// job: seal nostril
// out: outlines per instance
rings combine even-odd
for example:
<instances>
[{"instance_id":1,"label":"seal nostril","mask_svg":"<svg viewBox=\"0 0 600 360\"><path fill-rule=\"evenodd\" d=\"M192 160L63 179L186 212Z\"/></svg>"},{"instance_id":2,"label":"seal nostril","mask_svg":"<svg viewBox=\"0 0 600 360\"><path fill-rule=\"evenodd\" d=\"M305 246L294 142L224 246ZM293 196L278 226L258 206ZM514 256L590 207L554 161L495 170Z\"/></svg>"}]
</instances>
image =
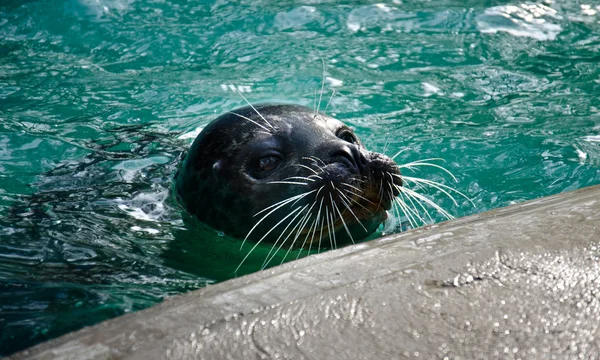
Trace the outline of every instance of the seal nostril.
<instances>
[{"instance_id":1,"label":"seal nostril","mask_svg":"<svg viewBox=\"0 0 600 360\"><path fill-rule=\"evenodd\" d=\"M358 157L357 155L359 165L362 169L361 170L366 168L368 164L368 160L367 159L362 152L363 151L357 150L358 154Z\"/></svg>"},{"instance_id":2,"label":"seal nostril","mask_svg":"<svg viewBox=\"0 0 600 360\"><path fill-rule=\"evenodd\" d=\"M347 146L343 146L345 147L335 150L331 155L331 160L335 162L339 162L344 164L347 168L352 170L358 173L360 172L360 168L357 163L352 151Z\"/></svg>"},{"instance_id":3,"label":"seal nostril","mask_svg":"<svg viewBox=\"0 0 600 360\"><path fill-rule=\"evenodd\" d=\"M351 150L352 152L353 158L354 158L360 172L360 173L365 174L368 168L368 161L367 159L361 150L358 146L353 146Z\"/></svg>"}]
</instances>

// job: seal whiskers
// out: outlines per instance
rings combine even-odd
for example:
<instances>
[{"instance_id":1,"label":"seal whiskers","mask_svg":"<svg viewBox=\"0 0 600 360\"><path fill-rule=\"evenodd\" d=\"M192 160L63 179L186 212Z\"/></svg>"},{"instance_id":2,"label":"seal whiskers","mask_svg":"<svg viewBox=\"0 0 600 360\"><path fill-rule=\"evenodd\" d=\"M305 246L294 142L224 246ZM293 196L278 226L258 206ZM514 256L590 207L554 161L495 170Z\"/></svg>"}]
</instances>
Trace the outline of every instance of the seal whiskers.
<instances>
[{"instance_id":1,"label":"seal whiskers","mask_svg":"<svg viewBox=\"0 0 600 360\"><path fill-rule=\"evenodd\" d=\"M351 209L351 205L346 201L343 199L349 200L347 196L341 191L339 189L337 190L342 197L340 199L348 211L350 212L365 231L365 232L369 232L360 220ZM365 208L367 211L369 210Z\"/></svg>"},{"instance_id":2,"label":"seal whiskers","mask_svg":"<svg viewBox=\"0 0 600 360\"><path fill-rule=\"evenodd\" d=\"M270 261L276 254L287 240L293 232L300 224L302 220L299 220L298 224L295 225L288 233L281 243L280 247L274 253L273 251L281 239L288 229L294 222L304 211L309 205L305 205L289 222L287 226L282 230L279 236L272 246L266 258L261 267L262 270L267 266ZM273 253L274 256L270 256ZM274 229L274 228L270 230L272 231Z\"/></svg>"},{"instance_id":3,"label":"seal whiskers","mask_svg":"<svg viewBox=\"0 0 600 360\"><path fill-rule=\"evenodd\" d=\"M430 159L426 159L415 161L413 162L400 165L399 168L405 168L413 170L416 168L414 167L423 166L427 166L434 167L443 171L450 175L455 182L457 181L456 177L448 170L442 166L435 164L433 164L426 161L444 161L443 159L439 158L428 158Z\"/></svg>"},{"instance_id":4,"label":"seal whiskers","mask_svg":"<svg viewBox=\"0 0 600 360\"><path fill-rule=\"evenodd\" d=\"M341 184L344 186L346 186L351 188L361 193L364 191L356 187L344 182L344 183Z\"/></svg>"},{"instance_id":5,"label":"seal whiskers","mask_svg":"<svg viewBox=\"0 0 600 360\"><path fill-rule=\"evenodd\" d=\"M247 117L231 111L228 113L230 113L237 116L254 124L262 128L268 132L271 133L271 130L255 121Z\"/></svg>"},{"instance_id":6,"label":"seal whiskers","mask_svg":"<svg viewBox=\"0 0 600 360\"><path fill-rule=\"evenodd\" d=\"M405 148L398 151L398 152L391 157L389 157L393 160L403 152L409 149L407 148Z\"/></svg>"},{"instance_id":7,"label":"seal whiskers","mask_svg":"<svg viewBox=\"0 0 600 360\"><path fill-rule=\"evenodd\" d=\"M279 209L291 202L300 200L301 199L316 191L317 190L314 190L298 195L292 197L281 201L266 208L253 215L256 216L265 211L274 207L276 207L268 213L259 220L256 223L250 230L244 239L240 248L241 249L246 241L257 226L265 219L270 215ZM267 233L265 236L269 234Z\"/></svg>"},{"instance_id":8,"label":"seal whiskers","mask_svg":"<svg viewBox=\"0 0 600 360\"><path fill-rule=\"evenodd\" d=\"M336 90L334 89L332 92L332 93L328 101L324 110L323 109L323 113L326 113L332 99L335 94Z\"/></svg>"},{"instance_id":9,"label":"seal whiskers","mask_svg":"<svg viewBox=\"0 0 600 360\"><path fill-rule=\"evenodd\" d=\"M445 194L449 198L453 201L455 205L459 205L456 200L448 191L451 191L456 193L463 197L467 200L474 206L474 204L471 199L461 192L453 188L435 181L424 179L404 176L403 179L419 184L423 184L428 185L437 189Z\"/></svg>"},{"instance_id":10,"label":"seal whiskers","mask_svg":"<svg viewBox=\"0 0 600 360\"><path fill-rule=\"evenodd\" d=\"M296 182L288 181L271 181L267 183L270 184L283 184L298 185L302 185L306 186L309 184L307 183Z\"/></svg>"},{"instance_id":11,"label":"seal whiskers","mask_svg":"<svg viewBox=\"0 0 600 360\"><path fill-rule=\"evenodd\" d=\"M309 236L310 238L312 233L312 238L310 244L309 242L309 247L307 250L307 254L310 254L311 246L314 239L315 231L316 231L316 227L318 223L317 221L318 219L319 218L315 217L307 233L303 243L301 246L297 256L296 257L298 260L302 252L302 249L304 249Z\"/></svg>"},{"instance_id":12,"label":"seal whiskers","mask_svg":"<svg viewBox=\"0 0 600 360\"><path fill-rule=\"evenodd\" d=\"M337 248L337 241L335 241L335 234L333 231L333 222L331 218L332 215L330 214L328 205L327 207L326 205L326 213L327 227L329 238L330 244L330 248L333 249Z\"/></svg>"},{"instance_id":13,"label":"seal whiskers","mask_svg":"<svg viewBox=\"0 0 600 360\"><path fill-rule=\"evenodd\" d=\"M320 174L313 169L305 165L301 164L295 164L299 167L305 168L309 170L314 173L315 176L317 176Z\"/></svg>"},{"instance_id":14,"label":"seal whiskers","mask_svg":"<svg viewBox=\"0 0 600 360\"><path fill-rule=\"evenodd\" d=\"M297 240L300 236L303 230L310 219L311 211L315 204L316 206L316 200L311 206L311 207L305 215L300 221L299 226L297 227L295 236L282 260L280 264L282 264L283 263L294 246ZM283 242L278 250L282 247L284 243ZM274 254L273 257L275 256Z\"/></svg>"},{"instance_id":15,"label":"seal whiskers","mask_svg":"<svg viewBox=\"0 0 600 360\"><path fill-rule=\"evenodd\" d=\"M403 186L402 191L402 192L408 196L412 196L414 198L422 201L431 206L435 209L441 214L449 220L453 219L454 217L430 199L426 197L425 196Z\"/></svg>"},{"instance_id":16,"label":"seal whiskers","mask_svg":"<svg viewBox=\"0 0 600 360\"><path fill-rule=\"evenodd\" d=\"M316 156L312 156L308 157L303 157L303 159L307 159L315 161L315 162L319 162L325 166L328 164L323 161L323 160ZM318 167L323 171L317 164L316 166Z\"/></svg>"},{"instance_id":17,"label":"seal whiskers","mask_svg":"<svg viewBox=\"0 0 600 360\"><path fill-rule=\"evenodd\" d=\"M310 178L310 176L308 177L296 176L292 176L294 177L290 177L283 179L283 181L292 180L303 180L313 182L316 180ZM312 176L314 176L313 174Z\"/></svg>"},{"instance_id":18,"label":"seal whiskers","mask_svg":"<svg viewBox=\"0 0 600 360\"><path fill-rule=\"evenodd\" d=\"M411 196L406 195L406 199L410 202L410 204L414 210L414 214L418 216L424 226L427 223L423 218L418 215L418 210L416 204L418 204L420 208L424 211L426 215L433 224L433 219L427 210L423 205L421 202L417 201L415 202ZM397 198L398 202L401 198L403 202L403 203L408 206L408 204L403 200L404 198L403 194L402 189L397 188L399 192L399 197ZM388 173L387 174L392 180L394 175L395 174ZM404 181L402 182L407 186L408 186ZM401 177L402 180L404 180L404 177Z\"/></svg>"},{"instance_id":19,"label":"seal whiskers","mask_svg":"<svg viewBox=\"0 0 600 360\"><path fill-rule=\"evenodd\" d=\"M419 201L413 201L413 197L406 195L406 198L410 203L414 209L418 212L417 205L421 208L421 209L426 215L430 222L433 223L434 221L426 207ZM404 198L404 194L402 193L399 195L403 198ZM423 222L424 225L427 222Z\"/></svg>"},{"instance_id":20,"label":"seal whiskers","mask_svg":"<svg viewBox=\"0 0 600 360\"><path fill-rule=\"evenodd\" d=\"M271 127L271 129L275 130L275 129L258 110L254 107L238 89L230 82L229 81L230 84L240 97L252 108L269 127Z\"/></svg>"},{"instance_id":21,"label":"seal whiskers","mask_svg":"<svg viewBox=\"0 0 600 360\"><path fill-rule=\"evenodd\" d=\"M302 230L310 220L310 210L305 216L303 219L301 224L296 231L296 235L294 239L290 245L280 264L282 264L285 260L294 246L297 240L300 236ZM310 232L307 232L307 234L303 243L303 245L304 245L307 238L310 233ZM317 203L315 202L314 201L313 206ZM310 231L310 227L309 230Z\"/></svg>"},{"instance_id":22,"label":"seal whiskers","mask_svg":"<svg viewBox=\"0 0 600 360\"><path fill-rule=\"evenodd\" d=\"M325 63L323 58L321 58L322 62L322 79L321 88L318 105L317 105L314 116L316 116L320 110L320 106L324 89L325 79Z\"/></svg>"},{"instance_id":23,"label":"seal whiskers","mask_svg":"<svg viewBox=\"0 0 600 360\"><path fill-rule=\"evenodd\" d=\"M321 248L323 232L323 222L321 216L322 207L324 199L325 198L321 198L321 201L319 207L319 211L317 215L317 220L318 218L319 225L321 225L320 230L319 240L318 249L317 249L319 253Z\"/></svg>"},{"instance_id":24,"label":"seal whiskers","mask_svg":"<svg viewBox=\"0 0 600 360\"><path fill-rule=\"evenodd\" d=\"M406 202L399 197L394 198L395 205L396 203L398 207L402 212L403 212L408 220L412 228L416 227L416 221L414 218L410 208L407 206Z\"/></svg>"},{"instance_id":25,"label":"seal whiskers","mask_svg":"<svg viewBox=\"0 0 600 360\"><path fill-rule=\"evenodd\" d=\"M237 272L242 265L245 261L256 248L269 234L272 231L284 221L295 213L302 208L298 207L290 212L289 214L282 219L273 227L258 241L256 243L242 260L234 272L238 273Z\"/></svg>"},{"instance_id":26,"label":"seal whiskers","mask_svg":"<svg viewBox=\"0 0 600 360\"><path fill-rule=\"evenodd\" d=\"M343 216L338 207L333 200L331 192L329 195L330 195L331 202L334 208L337 212L347 233L351 240L353 244L355 244L354 239L351 234L344 220Z\"/></svg>"}]
</instances>

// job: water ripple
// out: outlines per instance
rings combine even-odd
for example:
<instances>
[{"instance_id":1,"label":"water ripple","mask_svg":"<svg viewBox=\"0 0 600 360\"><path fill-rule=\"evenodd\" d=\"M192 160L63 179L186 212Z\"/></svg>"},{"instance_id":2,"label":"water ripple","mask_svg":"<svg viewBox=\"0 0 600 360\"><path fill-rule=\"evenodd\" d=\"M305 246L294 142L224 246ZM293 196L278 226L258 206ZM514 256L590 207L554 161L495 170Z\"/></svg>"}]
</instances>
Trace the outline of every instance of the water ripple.
<instances>
[{"instance_id":1,"label":"water ripple","mask_svg":"<svg viewBox=\"0 0 600 360\"><path fill-rule=\"evenodd\" d=\"M557 15L557 11L552 8L542 4L519 4L493 7L485 10L483 14L478 16L476 20L479 30L483 33L490 33L505 32L514 36L521 37L529 37L540 41L549 40L555 40L562 30L560 25L552 23L550 19L561 19L561 16Z\"/></svg>"}]
</instances>

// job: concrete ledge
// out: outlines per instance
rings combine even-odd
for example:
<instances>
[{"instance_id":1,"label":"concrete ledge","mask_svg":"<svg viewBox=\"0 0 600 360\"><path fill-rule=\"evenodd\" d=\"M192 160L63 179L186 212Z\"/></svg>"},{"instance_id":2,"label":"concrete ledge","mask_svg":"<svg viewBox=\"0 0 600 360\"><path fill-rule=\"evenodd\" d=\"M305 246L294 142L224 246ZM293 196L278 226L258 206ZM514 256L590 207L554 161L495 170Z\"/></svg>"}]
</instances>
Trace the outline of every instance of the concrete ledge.
<instances>
[{"instance_id":1,"label":"concrete ledge","mask_svg":"<svg viewBox=\"0 0 600 360\"><path fill-rule=\"evenodd\" d=\"M218 284L170 299L149 309L117 318L64 336L14 355L11 359L227 359L274 358L297 359L499 358L597 358L600 350L600 185L431 226L291 262L279 267Z\"/></svg>"}]
</instances>

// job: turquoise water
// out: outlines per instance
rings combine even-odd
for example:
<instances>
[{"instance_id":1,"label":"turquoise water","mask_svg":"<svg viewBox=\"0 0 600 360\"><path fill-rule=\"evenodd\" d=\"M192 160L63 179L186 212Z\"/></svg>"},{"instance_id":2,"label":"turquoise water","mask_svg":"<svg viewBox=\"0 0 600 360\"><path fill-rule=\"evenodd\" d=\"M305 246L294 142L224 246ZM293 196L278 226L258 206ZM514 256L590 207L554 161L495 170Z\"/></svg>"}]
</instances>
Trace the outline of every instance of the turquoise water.
<instances>
[{"instance_id":1,"label":"turquoise water","mask_svg":"<svg viewBox=\"0 0 600 360\"><path fill-rule=\"evenodd\" d=\"M444 166L456 175L457 183L437 168L423 168L414 175L448 184L470 196L474 205L462 199L455 204L438 191L423 191L456 217L600 183L600 8L598 2L430 1L236 1L114 0L12 1L0 4L0 356L114 316L148 307L169 296L228 279L249 248L239 249L239 242L196 224L184 223L179 209L167 196L177 163L199 129L217 115L244 104L233 86L253 102L289 102L313 107L315 96L325 78L325 100L336 90L326 111L354 127L368 148L392 154L404 150L396 159L400 164L427 158L444 158ZM268 249L260 249L238 274L259 270ZM388 226L386 232L400 231L400 227ZM306 254L295 252L286 259Z\"/></svg>"}]
</instances>

